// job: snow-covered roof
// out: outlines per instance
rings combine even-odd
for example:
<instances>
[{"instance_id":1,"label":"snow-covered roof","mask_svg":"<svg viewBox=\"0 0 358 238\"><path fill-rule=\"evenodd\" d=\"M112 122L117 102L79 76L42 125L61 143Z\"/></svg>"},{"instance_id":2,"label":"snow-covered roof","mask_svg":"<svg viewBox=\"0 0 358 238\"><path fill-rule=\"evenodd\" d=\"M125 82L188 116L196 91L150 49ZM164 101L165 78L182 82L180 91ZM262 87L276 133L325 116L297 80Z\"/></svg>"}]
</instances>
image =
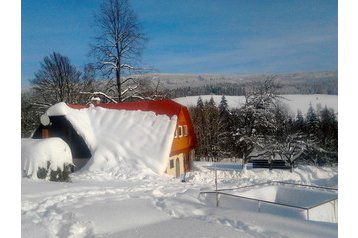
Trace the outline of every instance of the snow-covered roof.
<instances>
[{"instance_id":1,"label":"snow-covered roof","mask_svg":"<svg viewBox=\"0 0 358 238\"><path fill-rule=\"evenodd\" d=\"M159 115L166 115L170 117L174 115L178 116L180 112L182 109L186 110L186 107L179 103L172 100L156 100L158 101L151 100L148 100L144 101L131 102L111 103L103 103L95 104L96 107L101 107L110 109L123 110L134 110L149 111L154 112ZM72 108L77 109L87 108L88 106L89 105L84 105L68 104L68 106Z\"/></svg>"},{"instance_id":2,"label":"snow-covered roof","mask_svg":"<svg viewBox=\"0 0 358 238\"><path fill-rule=\"evenodd\" d=\"M49 108L46 113L49 116L64 116L71 124L76 131L84 140L93 156L82 170L93 171L105 171L115 175L124 176L135 173L148 172L162 173L166 168L174 135L177 119L176 114L168 115L159 114L152 111L136 110L126 110L105 108L98 105L91 105L88 107L82 107L69 106L64 103L58 103Z\"/></svg>"}]
</instances>

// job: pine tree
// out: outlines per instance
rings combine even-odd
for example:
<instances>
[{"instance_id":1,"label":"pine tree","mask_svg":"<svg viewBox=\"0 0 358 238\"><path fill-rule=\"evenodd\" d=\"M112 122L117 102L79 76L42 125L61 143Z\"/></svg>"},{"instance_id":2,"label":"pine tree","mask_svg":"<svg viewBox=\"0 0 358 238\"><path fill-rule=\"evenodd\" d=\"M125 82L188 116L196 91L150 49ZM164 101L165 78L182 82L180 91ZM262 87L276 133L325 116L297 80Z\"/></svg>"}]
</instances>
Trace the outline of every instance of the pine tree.
<instances>
[{"instance_id":1,"label":"pine tree","mask_svg":"<svg viewBox=\"0 0 358 238\"><path fill-rule=\"evenodd\" d=\"M219 139L221 131L222 133L223 125L221 121L220 122L219 111L215 104L213 97L211 97L209 101L204 104L206 113L206 142L208 155L214 160L218 161L218 157L220 153L220 144Z\"/></svg>"},{"instance_id":2,"label":"pine tree","mask_svg":"<svg viewBox=\"0 0 358 238\"><path fill-rule=\"evenodd\" d=\"M227 101L224 95L223 95L221 99L220 103L218 107L219 113L219 118L222 129L219 134L219 145L221 153L222 156L229 157L233 156L232 149L234 145L233 137L231 135L231 131L233 127L233 123L231 113L229 109Z\"/></svg>"},{"instance_id":3,"label":"pine tree","mask_svg":"<svg viewBox=\"0 0 358 238\"><path fill-rule=\"evenodd\" d=\"M229 115L229 109L227 101L225 97L225 95L223 95L219 104L218 109L219 107L219 112L221 117L225 117L228 113Z\"/></svg>"},{"instance_id":4,"label":"pine tree","mask_svg":"<svg viewBox=\"0 0 358 238\"><path fill-rule=\"evenodd\" d=\"M338 122L336 118L336 116L333 110L326 107L320 112L319 134L319 137L324 148L330 151L334 151L338 153Z\"/></svg>"},{"instance_id":5,"label":"pine tree","mask_svg":"<svg viewBox=\"0 0 358 238\"><path fill-rule=\"evenodd\" d=\"M207 157L207 148L206 143L207 145L206 138L206 124L204 104L200 96L197 101L197 106L191 109L191 117L193 121L194 130L195 130L198 142L198 149L196 150L196 154L200 157Z\"/></svg>"},{"instance_id":6,"label":"pine tree","mask_svg":"<svg viewBox=\"0 0 358 238\"><path fill-rule=\"evenodd\" d=\"M197 106L199 109L203 109L204 108L204 104L201 97L199 96L198 100L197 101Z\"/></svg>"},{"instance_id":7,"label":"pine tree","mask_svg":"<svg viewBox=\"0 0 358 238\"><path fill-rule=\"evenodd\" d=\"M312 106L312 104L310 104L306 117L306 132L309 134L315 135L315 137L318 133L319 125L319 120L317 115L315 111Z\"/></svg>"},{"instance_id":8,"label":"pine tree","mask_svg":"<svg viewBox=\"0 0 358 238\"><path fill-rule=\"evenodd\" d=\"M298 110L297 113L294 123L294 131L299 132L303 132L305 128L305 123L303 115L301 110Z\"/></svg>"}]
</instances>

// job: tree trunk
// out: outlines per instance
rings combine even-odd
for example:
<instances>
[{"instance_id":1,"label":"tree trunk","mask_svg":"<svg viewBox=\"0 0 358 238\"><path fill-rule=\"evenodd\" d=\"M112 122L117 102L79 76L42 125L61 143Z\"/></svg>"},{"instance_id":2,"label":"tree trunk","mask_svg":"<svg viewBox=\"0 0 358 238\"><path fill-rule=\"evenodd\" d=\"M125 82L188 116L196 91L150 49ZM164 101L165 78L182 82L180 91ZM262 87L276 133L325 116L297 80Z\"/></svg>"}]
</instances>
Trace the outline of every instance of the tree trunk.
<instances>
[{"instance_id":1,"label":"tree trunk","mask_svg":"<svg viewBox=\"0 0 358 238\"><path fill-rule=\"evenodd\" d=\"M116 72L116 82L117 86L118 98L118 102L121 102L122 101L121 94L121 88L120 73L120 69L117 69Z\"/></svg>"},{"instance_id":2,"label":"tree trunk","mask_svg":"<svg viewBox=\"0 0 358 238\"><path fill-rule=\"evenodd\" d=\"M121 78L120 80L121 74L121 55L119 50L119 46L117 42L116 44L116 48L117 54L118 59L116 67L116 80L118 95L118 102L120 102L122 101L121 94Z\"/></svg>"}]
</instances>

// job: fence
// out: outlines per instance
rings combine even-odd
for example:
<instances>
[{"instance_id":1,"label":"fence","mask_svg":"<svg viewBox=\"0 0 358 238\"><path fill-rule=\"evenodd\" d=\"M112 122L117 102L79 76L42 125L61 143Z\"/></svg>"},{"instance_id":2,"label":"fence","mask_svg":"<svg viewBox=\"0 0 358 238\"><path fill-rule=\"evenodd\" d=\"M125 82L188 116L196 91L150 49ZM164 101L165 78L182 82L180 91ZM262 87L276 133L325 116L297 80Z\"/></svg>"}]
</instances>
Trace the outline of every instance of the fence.
<instances>
[{"instance_id":1,"label":"fence","mask_svg":"<svg viewBox=\"0 0 358 238\"><path fill-rule=\"evenodd\" d=\"M287 204L286 203L274 202L256 198L252 198L234 194L231 194L223 191L235 190L266 185L276 185L274 184L291 185L305 187L313 188L318 189L334 191L338 191L338 189L329 187L309 185L292 183L288 182L274 181L270 181L272 182L267 182L251 185L233 188L221 189L217 189L217 186L215 191L204 191L199 194L215 194L216 198L216 206L219 206L219 195L229 196L241 199L249 200L257 202L257 209L259 213L261 209L261 203L271 204L286 207L298 209L306 211L306 220L309 220L309 210L320 206L327 203L334 202L334 211L336 211L336 205L337 207L336 201L339 196L323 200L310 206L299 206ZM336 213L335 216L336 218Z\"/></svg>"}]
</instances>

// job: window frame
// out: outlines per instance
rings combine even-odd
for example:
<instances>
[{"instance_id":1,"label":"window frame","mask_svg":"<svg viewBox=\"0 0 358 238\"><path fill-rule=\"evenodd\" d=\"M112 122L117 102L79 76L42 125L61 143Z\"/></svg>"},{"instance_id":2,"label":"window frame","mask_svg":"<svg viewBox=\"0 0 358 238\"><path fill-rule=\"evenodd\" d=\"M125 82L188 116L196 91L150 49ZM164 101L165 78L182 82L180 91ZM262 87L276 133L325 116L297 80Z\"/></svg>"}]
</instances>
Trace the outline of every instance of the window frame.
<instances>
[{"instance_id":1,"label":"window frame","mask_svg":"<svg viewBox=\"0 0 358 238\"><path fill-rule=\"evenodd\" d=\"M178 133L177 133L179 138L183 137L184 135L183 130L183 126L181 125L179 125L177 129Z\"/></svg>"},{"instance_id":2,"label":"window frame","mask_svg":"<svg viewBox=\"0 0 358 238\"><path fill-rule=\"evenodd\" d=\"M178 138L178 130L176 129L174 134L174 138Z\"/></svg>"},{"instance_id":3,"label":"window frame","mask_svg":"<svg viewBox=\"0 0 358 238\"><path fill-rule=\"evenodd\" d=\"M183 134L184 136L188 136L188 126L187 125L183 125Z\"/></svg>"},{"instance_id":4,"label":"window frame","mask_svg":"<svg viewBox=\"0 0 358 238\"><path fill-rule=\"evenodd\" d=\"M169 169L173 169L174 167L174 161L172 158L169 162Z\"/></svg>"}]
</instances>

